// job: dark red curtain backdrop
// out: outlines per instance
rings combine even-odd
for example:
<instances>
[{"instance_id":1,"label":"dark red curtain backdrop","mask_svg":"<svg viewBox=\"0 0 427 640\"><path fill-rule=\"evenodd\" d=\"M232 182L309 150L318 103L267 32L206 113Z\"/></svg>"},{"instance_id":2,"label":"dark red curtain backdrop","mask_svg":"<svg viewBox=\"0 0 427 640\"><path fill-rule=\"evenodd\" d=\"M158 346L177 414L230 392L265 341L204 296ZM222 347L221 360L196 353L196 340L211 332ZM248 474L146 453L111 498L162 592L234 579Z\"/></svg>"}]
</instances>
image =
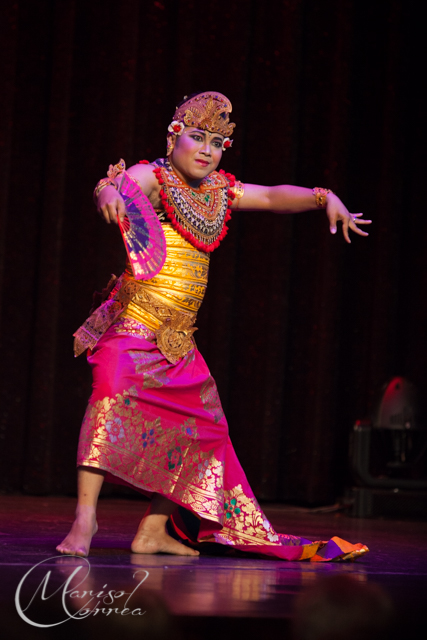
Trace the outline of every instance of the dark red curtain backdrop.
<instances>
[{"instance_id":1,"label":"dark red curtain backdrop","mask_svg":"<svg viewBox=\"0 0 427 640\"><path fill-rule=\"evenodd\" d=\"M423 21L409 10L414 4L400 1L362 3L355 0L218 1L44 0L11 2L2 9L0 110L1 222L0 286L1 306L1 490L37 493L68 493L74 490L74 458L80 424L90 390L90 374L84 358L73 359L71 335L87 316L93 290L103 288L112 272L119 273L125 259L117 229L102 223L92 204L92 187L121 156L128 164L163 156L166 130L177 102L185 94L205 89L222 91L232 100L236 125L233 149L225 153L222 166L247 182L330 186L354 211L363 211L375 221L369 239L354 237L351 245L330 235L323 211L290 216L241 212L234 215L227 239L213 257L209 291L199 319L197 341L218 383L235 447L258 498L316 504L332 502L343 490L346 479L348 438L354 419L368 415L379 387L394 373L409 377L424 393L427 389L425 329L427 317L427 229L424 154L425 113L421 106Z\"/></svg>"}]
</instances>

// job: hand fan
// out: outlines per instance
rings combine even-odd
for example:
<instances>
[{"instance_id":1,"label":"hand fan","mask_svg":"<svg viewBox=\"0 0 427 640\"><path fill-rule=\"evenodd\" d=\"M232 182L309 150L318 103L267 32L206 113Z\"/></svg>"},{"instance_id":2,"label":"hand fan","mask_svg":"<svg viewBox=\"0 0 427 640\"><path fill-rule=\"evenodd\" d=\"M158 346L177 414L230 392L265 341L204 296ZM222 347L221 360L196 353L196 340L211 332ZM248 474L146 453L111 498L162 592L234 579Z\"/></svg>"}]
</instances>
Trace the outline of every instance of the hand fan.
<instances>
[{"instance_id":1,"label":"hand fan","mask_svg":"<svg viewBox=\"0 0 427 640\"><path fill-rule=\"evenodd\" d=\"M124 170L118 191L122 195L126 209L126 215L123 221L119 220L119 226L135 278L144 280L149 279L157 275L163 266L166 258L166 243L163 229L151 204L137 183Z\"/></svg>"}]
</instances>

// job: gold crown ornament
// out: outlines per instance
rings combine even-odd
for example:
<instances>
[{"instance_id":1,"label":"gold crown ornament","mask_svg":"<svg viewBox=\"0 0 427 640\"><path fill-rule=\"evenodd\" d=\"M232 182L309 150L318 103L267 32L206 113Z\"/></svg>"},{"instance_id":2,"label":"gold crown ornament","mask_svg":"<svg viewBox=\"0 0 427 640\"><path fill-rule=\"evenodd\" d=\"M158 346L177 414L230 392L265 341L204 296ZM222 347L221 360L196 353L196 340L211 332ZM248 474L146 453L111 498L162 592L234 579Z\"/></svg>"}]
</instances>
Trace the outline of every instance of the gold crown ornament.
<instances>
[{"instance_id":1,"label":"gold crown ornament","mask_svg":"<svg viewBox=\"0 0 427 640\"><path fill-rule=\"evenodd\" d=\"M227 138L229 143L225 148L232 145L229 136L232 135L235 123L229 123L229 115L232 110L231 102L222 94L214 92L204 92L191 97L176 109L172 123L168 126L168 131L180 136L185 126L193 127L213 133L217 133Z\"/></svg>"}]
</instances>

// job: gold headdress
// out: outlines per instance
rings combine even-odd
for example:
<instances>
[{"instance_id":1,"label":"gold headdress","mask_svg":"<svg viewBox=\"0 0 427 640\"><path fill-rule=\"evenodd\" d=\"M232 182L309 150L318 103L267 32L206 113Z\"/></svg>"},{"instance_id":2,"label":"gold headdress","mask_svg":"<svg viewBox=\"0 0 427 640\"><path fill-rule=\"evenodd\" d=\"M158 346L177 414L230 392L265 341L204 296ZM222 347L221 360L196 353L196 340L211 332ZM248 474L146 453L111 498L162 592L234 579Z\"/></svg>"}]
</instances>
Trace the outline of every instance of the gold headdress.
<instances>
[{"instance_id":1,"label":"gold headdress","mask_svg":"<svg viewBox=\"0 0 427 640\"><path fill-rule=\"evenodd\" d=\"M218 133L227 138L232 135L235 124L229 122L229 115L232 110L231 102L222 94L214 92L204 92L191 97L176 109L169 131L179 134L178 129L180 124L187 126L194 127L214 133Z\"/></svg>"}]
</instances>

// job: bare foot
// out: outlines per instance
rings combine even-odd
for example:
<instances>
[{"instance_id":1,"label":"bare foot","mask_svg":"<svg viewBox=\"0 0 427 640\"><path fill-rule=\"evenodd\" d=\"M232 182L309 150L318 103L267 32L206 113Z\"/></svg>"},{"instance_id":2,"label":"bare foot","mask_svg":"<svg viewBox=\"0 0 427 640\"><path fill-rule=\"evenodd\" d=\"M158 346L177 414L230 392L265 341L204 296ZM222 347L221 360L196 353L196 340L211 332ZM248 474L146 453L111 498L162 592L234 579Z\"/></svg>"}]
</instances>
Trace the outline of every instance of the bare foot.
<instances>
[{"instance_id":1,"label":"bare foot","mask_svg":"<svg viewBox=\"0 0 427 640\"><path fill-rule=\"evenodd\" d=\"M177 555L196 556L200 555L198 551L190 548L182 544L167 534L166 530L145 530L142 522L131 545L131 549L133 553L149 554L153 554L161 552Z\"/></svg>"},{"instance_id":2,"label":"bare foot","mask_svg":"<svg viewBox=\"0 0 427 640\"><path fill-rule=\"evenodd\" d=\"M56 547L56 550L63 554L86 557L89 553L92 536L97 532L98 526L97 527L95 508L87 506L78 506L76 512L76 518L73 524L70 532L61 544Z\"/></svg>"}]
</instances>

